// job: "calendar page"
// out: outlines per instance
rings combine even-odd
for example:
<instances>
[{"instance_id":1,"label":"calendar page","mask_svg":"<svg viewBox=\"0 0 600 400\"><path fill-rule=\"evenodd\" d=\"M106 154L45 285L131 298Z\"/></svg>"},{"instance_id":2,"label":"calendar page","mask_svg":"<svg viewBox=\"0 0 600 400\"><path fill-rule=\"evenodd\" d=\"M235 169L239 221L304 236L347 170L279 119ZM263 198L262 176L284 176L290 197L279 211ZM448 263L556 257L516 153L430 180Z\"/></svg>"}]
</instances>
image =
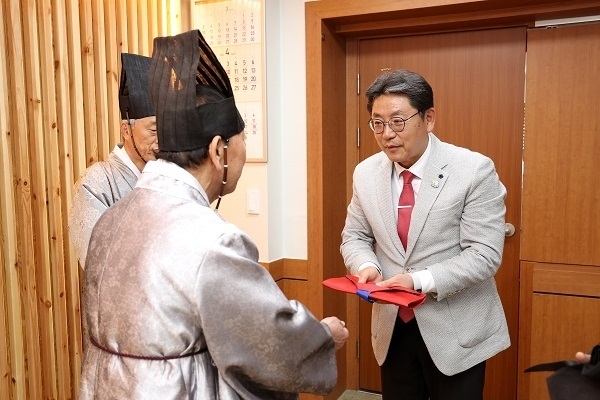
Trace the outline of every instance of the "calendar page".
<instances>
[{"instance_id":1,"label":"calendar page","mask_svg":"<svg viewBox=\"0 0 600 400\"><path fill-rule=\"evenodd\" d=\"M263 59L264 55L263 36L263 17L264 13L263 0L194 0L192 8L192 25L194 29L199 29L217 56L229 76L234 93L236 104L245 122L247 139L247 162L263 162L267 161L266 152L267 145L264 118L265 113L264 94L264 72Z\"/></svg>"}]
</instances>

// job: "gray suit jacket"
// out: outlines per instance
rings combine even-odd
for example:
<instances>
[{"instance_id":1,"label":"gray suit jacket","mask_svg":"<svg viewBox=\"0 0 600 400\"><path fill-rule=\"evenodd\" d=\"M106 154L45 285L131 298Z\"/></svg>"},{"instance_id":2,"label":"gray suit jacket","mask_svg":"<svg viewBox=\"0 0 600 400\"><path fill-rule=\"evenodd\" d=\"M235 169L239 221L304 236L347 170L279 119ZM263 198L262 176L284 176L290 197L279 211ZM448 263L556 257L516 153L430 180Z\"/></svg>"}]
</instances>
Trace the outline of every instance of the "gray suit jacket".
<instances>
[{"instance_id":1,"label":"gray suit jacket","mask_svg":"<svg viewBox=\"0 0 600 400\"><path fill-rule=\"evenodd\" d=\"M412 215L406 252L397 234L391 188L392 163L382 151L359 163L353 174L353 196L348 208L346 221L342 236L341 252L347 267L352 274L356 274L360 265L367 261L374 262L382 268L384 280L399 274L427 269L432 273L438 293L429 293L426 302L415 310L415 316L424 341L437 368L446 375L457 374L489 358L510 346L510 340L503 308L495 284L494 277L501 263L504 242L505 188L499 180L492 160L478 153L442 142L430 133L432 148ZM398 310L397 306L374 303L371 328L374 353L380 366L386 358Z\"/></svg>"}]
</instances>

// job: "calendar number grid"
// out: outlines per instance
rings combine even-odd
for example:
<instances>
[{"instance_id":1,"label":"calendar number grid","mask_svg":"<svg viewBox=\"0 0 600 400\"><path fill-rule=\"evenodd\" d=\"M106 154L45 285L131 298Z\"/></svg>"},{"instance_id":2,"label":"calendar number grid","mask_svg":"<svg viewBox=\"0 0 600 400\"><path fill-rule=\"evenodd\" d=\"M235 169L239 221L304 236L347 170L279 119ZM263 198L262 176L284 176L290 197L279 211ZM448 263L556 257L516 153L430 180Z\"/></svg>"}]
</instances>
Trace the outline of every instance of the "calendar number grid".
<instances>
[{"instance_id":1,"label":"calendar number grid","mask_svg":"<svg viewBox=\"0 0 600 400\"><path fill-rule=\"evenodd\" d=\"M194 27L200 30L226 71L230 80L238 108L246 125L247 162L266 162L266 133L264 121L265 111L264 100L265 94L263 56L264 52L263 41L263 0L195 0L193 4L192 16Z\"/></svg>"}]
</instances>

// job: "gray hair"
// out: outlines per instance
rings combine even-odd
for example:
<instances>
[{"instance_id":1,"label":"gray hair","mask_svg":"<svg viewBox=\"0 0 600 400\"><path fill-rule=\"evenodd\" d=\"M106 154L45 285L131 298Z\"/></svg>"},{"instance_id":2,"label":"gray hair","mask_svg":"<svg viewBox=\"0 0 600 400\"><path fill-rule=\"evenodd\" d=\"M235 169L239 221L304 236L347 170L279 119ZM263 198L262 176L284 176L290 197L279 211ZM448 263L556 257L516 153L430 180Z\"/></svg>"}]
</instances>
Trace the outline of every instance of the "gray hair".
<instances>
[{"instance_id":1,"label":"gray hair","mask_svg":"<svg viewBox=\"0 0 600 400\"><path fill-rule=\"evenodd\" d=\"M130 125L133 129L134 124L135 126L136 120L137 119L124 119L123 118L122 123L126 123Z\"/></svg>"}]
</instances>

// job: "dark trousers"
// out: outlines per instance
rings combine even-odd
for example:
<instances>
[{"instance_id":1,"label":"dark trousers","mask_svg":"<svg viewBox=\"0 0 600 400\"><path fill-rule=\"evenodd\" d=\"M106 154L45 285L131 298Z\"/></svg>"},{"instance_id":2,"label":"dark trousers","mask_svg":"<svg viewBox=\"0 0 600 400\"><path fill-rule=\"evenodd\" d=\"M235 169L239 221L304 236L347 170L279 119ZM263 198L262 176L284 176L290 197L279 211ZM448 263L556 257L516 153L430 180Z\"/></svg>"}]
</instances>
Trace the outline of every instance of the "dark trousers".
<instances>
[{"instance_id":1,"label":"dark trousers","mask_svg":"<svg viewBox=\"0 0 600 400\"><path fill-rule=\"evenodd\" d=\"M390 346L386 360L381 367L382 391L382 400L482 400L485 374L485 361L467 370L452 376L447 376L441 373L434 364L420 334L416 320L412 320L408 323L404 323L401 319L397 318Z\"/></svg>"}]
</instances>

